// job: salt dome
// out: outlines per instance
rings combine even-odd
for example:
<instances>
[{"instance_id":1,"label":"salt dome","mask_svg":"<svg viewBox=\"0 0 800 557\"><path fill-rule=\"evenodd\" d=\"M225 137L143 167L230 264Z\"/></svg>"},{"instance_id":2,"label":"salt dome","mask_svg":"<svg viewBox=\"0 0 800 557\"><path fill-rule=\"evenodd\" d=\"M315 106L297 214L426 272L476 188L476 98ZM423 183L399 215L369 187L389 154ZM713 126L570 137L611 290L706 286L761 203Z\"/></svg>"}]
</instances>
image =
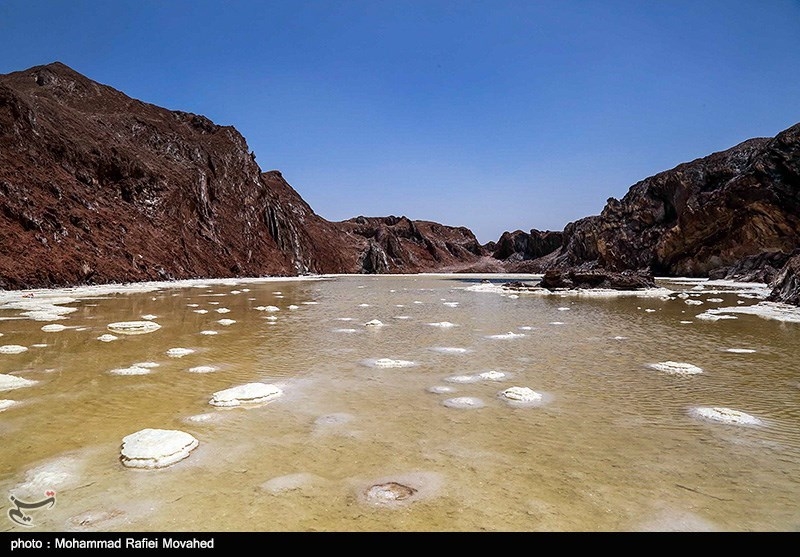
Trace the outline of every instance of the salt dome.
<instances>
[{"instance_id":1,"label":"salt dome","mask_svg":"<svg viewBox=\"0 0 800 557\"><path fill-rule=\"evenodd\" d=\"M267 402L282 395L282 390L274 385L255 382L234 387L213 393L210 403L211 405L221 407L230 407Z\"/></svg>"},{"instance_id":2,"label":"salt dome","mask_svg":"<svg viewBox=\"0 0 800 557\"><path fill-rule=\"evenodd\" d=\"M113 332L130 335L147 333L152 332L161 328L160 325L152 321L130 321L128 322L118 322L107 325L107 328Z\"/></svg>"},{"instance_id":3,"label":"salt dome","mask_svg":"<svg viewBox=\"0 0 800 557\"><path fill-rule=\"evenodd\" d=\"M666 361L652 364L648 364L650 368L674 375L690 375L702 373L702 368L688 363L670 361Z\"/></svg>"},{"instance_id":4,"label":"salt dome","mask_svg":"<svg viewBox=\"0 0 800 557\"><path fill-rule=\"evenodd\" d=\"M504 390L500 394L501 397L516 402L536 402L542 399L542 395L527 387L521 387L515 386Z\"/></svg>"},{"instance_id":5,"label":"salt dome","mask_svg":"<svg viewBox=\"0 0 800 557\"><path fill-rule=\"evenodd\" d=\"M150 469L166 467L186 458L199 444L198 440L188 433L176 430L152 429L148 428L129 435L122 439L120 460L125 467Z\"/></svg>"},{"instance_id":6,"label":"salt dome","mask_svg":"<svg viewBox=\"0 0 800 557\"><path fill-rule=\"evenodd\" d=\"M17 376L5 374L0 374L0 391L11 390L35 385L37 381L30 380Z\"/></svg>"},{"instance_id":7,"label":"salt dome","mask_svg":"<svg viewBox=\"0 0 800 557\"><path fill-rule=\"evenodd\" d=\"M723 423L739 425L763 425L762 420L743 412L729 408L723 407L698 407L693 409L689 412L694 416L700 418Z\"/></svg>"}]
</instances>

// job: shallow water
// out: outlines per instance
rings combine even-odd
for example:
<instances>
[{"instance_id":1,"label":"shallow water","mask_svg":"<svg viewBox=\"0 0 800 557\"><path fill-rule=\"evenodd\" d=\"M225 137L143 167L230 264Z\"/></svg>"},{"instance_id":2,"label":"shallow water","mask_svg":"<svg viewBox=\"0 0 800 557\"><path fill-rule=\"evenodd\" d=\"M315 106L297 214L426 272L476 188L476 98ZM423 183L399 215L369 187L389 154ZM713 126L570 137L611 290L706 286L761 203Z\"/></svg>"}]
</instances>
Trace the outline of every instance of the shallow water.
<instances>
[{"instance_id":1,"label":"shallow water","mask_svg":"<svg viewBox=\"0 0 800 557\"><path fill-rule=\"evenodd\" d=\"M64 318L14 303L12 292L0 300L0 345L29 348L0 354L0 372L38 383L0 392L0 399L17 402L0 408L0 491L6 493L0 530L15 531L798 531L800 516L800 323L771 320L747 313L726 313L734 319L706 320L695 317L712 308L755 306L760 298L739 289L700 281L662 281L662 286L686 297L584 297L481 291L481 276L346 276L308 280L214 281L167 284L118 292L87 289L57 292L35 291L25 305L59 295ZM154 470L130 469L119 462L122 437L146 428L182 430L198 438L199 446L177 464ZM255 381L279 386L283 395L261 405L229 408L209 405L213 393ZM695 407L727 407L758 418L758 425L722 423L697 418ZM20 527L8 518L12 497L29 502L44 499L47 490L55 491L56 505L27 511L30 528ZM108 330L110 323L150 320L161 328L134 336ZM541 396L528 402L505 399L499 393L511 387L528 387ZM664 361L695 366L655 366ZM496 285L509 278L490 277ZM97 340L112 333L117 340Z\"/></svg>"}]
</instances>

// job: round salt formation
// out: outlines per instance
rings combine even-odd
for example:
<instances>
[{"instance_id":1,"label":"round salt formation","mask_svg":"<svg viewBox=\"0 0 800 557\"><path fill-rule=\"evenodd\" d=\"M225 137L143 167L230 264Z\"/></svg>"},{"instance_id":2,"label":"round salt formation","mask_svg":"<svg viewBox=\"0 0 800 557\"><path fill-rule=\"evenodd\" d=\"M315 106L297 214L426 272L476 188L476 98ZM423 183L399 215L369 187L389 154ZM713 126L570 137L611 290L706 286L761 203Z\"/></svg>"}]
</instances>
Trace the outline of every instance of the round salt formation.
<instances>
[{"instance_id":1,"label":"round salt formation","mask_svg":"<svg viewBox=\"0 0 800 557\"><path fill-rule=\"evenodd\" d=\"M376 359L372 362L375 367L388 368L395 368L410 367L415 365L413 361L402 360L398 360L387 358Z\"/></svg>"},{"instance_id":2,"label":"round salt formation","mask_svg":"<svg viewBox=\"0 0 800 557\"><path fill-rule=\"evenodd\" d=\"M118 322L107 325L107 328L113 332L131 335L149 333L157 330L162 327L153 321L130 321L128 322Z\"/></svg>"},{"instance_id":3,"label":"round salt formation","mask_svg":"<svg viewBox=\"0 0 800 557\"><path fill-rule=\"evenodd\" d=\"M0 374L0 391L13 390L19 388L28 387L37 384L37 381L30 380L12 375L4 374Z\"/></svg>"},{"instance_id":4,"label":"round salt formation","mask_svg":"<svg viewBox=\"0 0 800 557\"><path fill-rule=\"evenodd\" d=\"M670 361L666 361L652 364L649 364L649 367L667 373L677 375L690 375L702 373L702 368L688 363Z\"/></svg>"},{"instance_id":5,"label":"round salt formation","mask_svg":"<svg viewBox=\"0 0 800 557\"><path fill-rule=\"evenodd\" d=\"M237 322L236 321L231 319L221 319L217 321L220 325L227 326L228 326Z\"/></svg>"},{"instance_id":6,"label":"round salt formation","mask_svg":"<svg viewBox=\"0 0 800 557\"><path fill-rule=\"evenodd\" d=\"M500 396L505 399L515 402L529 403L539 401L543 398L541 394L527 387L521 387L515 386L501 391Z\"/></svg>"},{"instance_id":7,"label":"round salt formation","mask_svg":"<svg viewBox=\"0 0 800 557\"><path fill-rule=\"evenodd\" d=\"M104 334L98 337L97 336L97 340L104 342L111 342L118 339L118 337L114 335L108 334Z\"/></svg>"},{"instance_id":8,"label":"round salt formation","mask_svg":"<svg viewBox=\"0 0 800 557\"><path fill-rule=\"evenodd\" d=\"M171 357L179 358L185 356L189 354L194 353L193 349L186 348L182 348L172 348L167 350L166 354Z\"/></svg>"},{"instance_id":9,"label":"round salt formation","mask_svg":"<svg viewBox=\"0 0 800 557\"><path fill-rule=\"evenodd\" d=\"M411 487L395 482L387 482L387 483L371 486L365 493L365 497L367 501L380 504L384 504L396 501L401 501L407 499L415 494L417 490Z\"/></svg>"},{"instance_id":10,"label":"round salt formation","mask_svg":"<svg viewBox=\"0 0 800 557\"><path fill-rule=\"evenodd\" d=\"M373 320L366 322L364 325L368 327L379 327L384 325L381 321L377 319L373 319Z\"/></svg>"},{"instance_id":11,"label":"round salt formation","mask_svg":"<svg viewBox=\"0 0 800 557\"><path fill-rule=\"evenodd\" d=\"M68 328L69 327L59 324L49 324L41 327L42 332L59 332L64 330Z\"/></svg>"},{"instance_id":12,"label":"round salt formation","mask_svg":"<svg viewBox=\"0 0 800 557\"><path fill-rule=\"evenodd\" d=\"M217 367L209 365L203 365L201 366L197 366L187 369L191 373L211 373L217 371L218 369Z\"/></svg>"},{"instance_id":13,"label":"round salt formation","mask_svg":"<svg viewBox=\"0 0 800 557\"><path fill-rule=\"evenodd\" d=\"M480 399L475 397L458 397L454 398L448 399L443 402L444 406L452 408L481 408L485 406L484 402Z\"/></svg>"},{"instance_id":14,"label":"round salt formation","mask_svg":"<svg viewBox=\"0 0 800 557\"><path fill-rule=\"evenodd\" d=\"M152 429L148 428L129 435L123 438L122 442L120 459L123 465L129 467L150 469L166 467L186 458L199 444L198 440L188 433L176 430Z\"/></svg>"},{"instance_id":15,"label":"round salt formation","mask_svg":"<svg viewBox=\"0 0 800 557\"><path fill-rule=\"evenodd\" d=\"M210 403L211 405L221 407L231 407L249 404L257 404L269 401L282 395L282 390L274 385L255 382L234 387L213 393Z\"/></svg>"},{"instance_id":16,"label":"round salt formation","mask_svg":"<svg viewBox=\"0 0 800 557\"><path fill-rule=\"evenodd\" d=\"M763 421L749 414L729 408L723 407L698 407L692 409L690 412L693 416L704 419L728 424L741 425L763 425Z\"/></svg>"},{"instance_id":17,"label":"round salt formation","mask_svg":"<svg viewBox=\"0 0 800 557\"><path fill-rule=\"evenodd\" d=\"M4 345L0 347L0 353L5 354L16 354L24 352L28 350L28 348L24 346L18 345Z\"/></svg>"}]
</instances>

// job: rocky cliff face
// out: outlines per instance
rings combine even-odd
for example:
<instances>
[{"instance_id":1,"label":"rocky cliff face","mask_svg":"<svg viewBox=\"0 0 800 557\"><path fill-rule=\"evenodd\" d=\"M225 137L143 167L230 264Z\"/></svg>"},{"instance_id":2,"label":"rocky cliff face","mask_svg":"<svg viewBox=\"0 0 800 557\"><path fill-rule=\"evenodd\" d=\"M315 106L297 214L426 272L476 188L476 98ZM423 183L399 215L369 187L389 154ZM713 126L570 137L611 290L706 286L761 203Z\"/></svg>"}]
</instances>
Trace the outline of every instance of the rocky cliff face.
<instances>
[{"instance_id":1,"label":"rocky cliff face","mask_svg":"<svg viewBox=\"0 0 800 557\"><path fill-rule=\"evenodd\" d=\"M542 266L552 268L603 268L614 271L645 269L658 275L705 276L717 269L734 265L745 257L772 252L789 253L800 244L800 123L771 138L752 139L732 148L676 167L635 184L621 200L609 199L601 214L570 223L564 230L563 248L538 262Z\"/></svg>"},{"instance_id":2,"label":"rocky cliff face","mask_svg":"<svg viewBox=\"0 0 800 557\"><path fill-rule=\"evenodd\" d=\"M373 234L359 225L330 223L316 214L277 171L262 173L244 139L232 126L218 126L203 116L166 109L135 100L110 87L96 83L58 62L0 76L0 288L11 289L97 283L220 277L427 270L438 261L440 246L451 242L450 228L443 227L444 236L438 240L434 223L418 225L431 233L421 241L431 243L430 258L419 257L414 242L390 241L391 233ZM382 268L379 247L388 255L388 266ZM462 252L470 262L474 255L466 248ZM405 245L413 250L403 254Z\"/></svg>"}]
</instances>

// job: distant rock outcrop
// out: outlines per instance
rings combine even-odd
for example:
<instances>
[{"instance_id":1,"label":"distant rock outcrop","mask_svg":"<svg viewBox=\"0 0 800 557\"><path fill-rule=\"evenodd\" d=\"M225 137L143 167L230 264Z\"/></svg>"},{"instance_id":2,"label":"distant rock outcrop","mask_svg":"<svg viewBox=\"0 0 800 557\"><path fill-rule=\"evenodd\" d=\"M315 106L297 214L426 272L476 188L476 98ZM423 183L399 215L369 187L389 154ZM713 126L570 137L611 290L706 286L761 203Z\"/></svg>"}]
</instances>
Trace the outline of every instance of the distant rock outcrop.
<instances>
[{"instance_id":1,"label":"distant rock outcrop","mask_svg":"<svg viewBox=\"0 0 800 557\"><path fill-rule=\"evenodd\" d=\"M768 301L787 303L800 306L800 249L794 253L770 284L772 291L768 298Z\"/></svg>"},{"instance_id":2,"label":"distant rock outcrop","mask_svg":"<svg viewBox=\"0 0 800 557\"><path fill-rule=\"evenodd\" d=\"M497 259L510 263L519 261L536 259L546 255L561 247L563 237L563 233L559 231L541 231L533 229L528 233L518 230L511 232L504 232L498 241L493 245L492 256Z\"/></svg>"},{"instance_id":3,"label":"distant rock outcrop","mask_svg":"<svg viewBox=\"0 0 800 557\"><path fill-rule=\"evenodd\" d=\"M744 258L766 252L789 253L800 245L800 123L771 138L757 138L746 141L730 149L680 165L635 184L621 200L611 198L599 216L588 217L569 224L565 227L562 248L537 262L543 268L602 268L614 271L645 269L658 275L706 277L715 270L734 265Z\"/></svg>"}]
</instances>

